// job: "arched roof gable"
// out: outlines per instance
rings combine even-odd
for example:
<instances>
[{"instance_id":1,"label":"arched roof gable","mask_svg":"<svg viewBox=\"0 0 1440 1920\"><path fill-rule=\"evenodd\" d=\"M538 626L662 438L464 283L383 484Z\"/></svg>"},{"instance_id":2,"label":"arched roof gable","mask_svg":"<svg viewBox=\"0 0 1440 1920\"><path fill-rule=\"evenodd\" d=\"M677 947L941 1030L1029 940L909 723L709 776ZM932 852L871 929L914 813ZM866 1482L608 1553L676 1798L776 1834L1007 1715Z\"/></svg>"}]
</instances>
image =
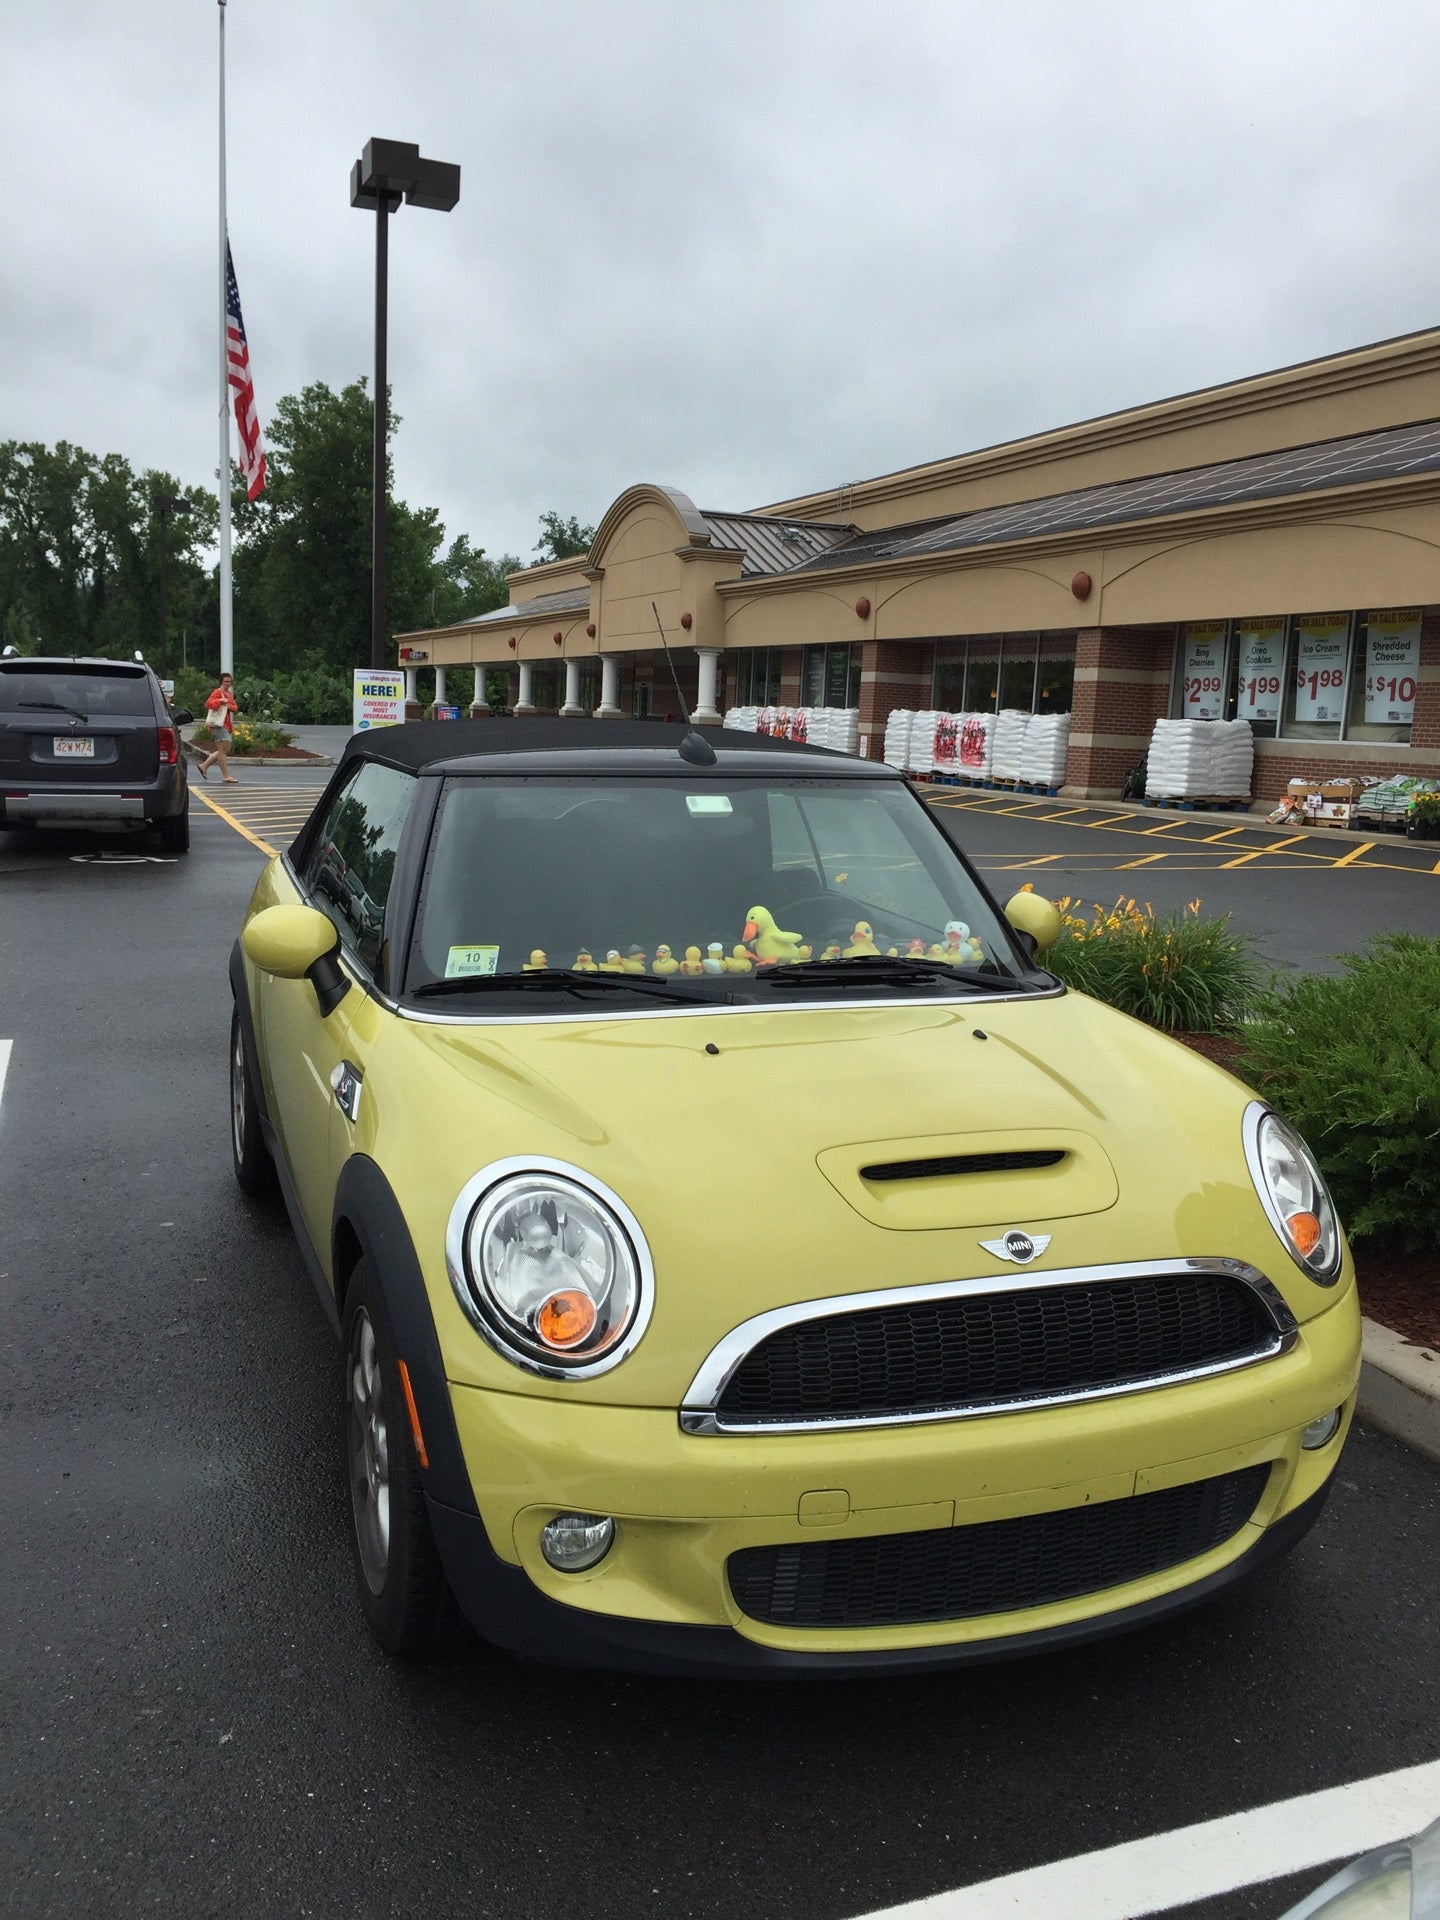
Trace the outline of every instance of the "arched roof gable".
<instances>
[{"instance_id":1,"label":"arched roof gable","mask_svg":"<svg viewBox=\"0 0 1440 1920\"><path fill-rule=\"evenodd\" d=\"M678 545L709 546L712 542L711 532L692 500L680 489L652 483L640 483L624 491L611 505L596 528L587 556L587 564L592 567L602 566L606 546L617 530L639 505L656 505L675 520Z\"/></svg>"}]
</instances>

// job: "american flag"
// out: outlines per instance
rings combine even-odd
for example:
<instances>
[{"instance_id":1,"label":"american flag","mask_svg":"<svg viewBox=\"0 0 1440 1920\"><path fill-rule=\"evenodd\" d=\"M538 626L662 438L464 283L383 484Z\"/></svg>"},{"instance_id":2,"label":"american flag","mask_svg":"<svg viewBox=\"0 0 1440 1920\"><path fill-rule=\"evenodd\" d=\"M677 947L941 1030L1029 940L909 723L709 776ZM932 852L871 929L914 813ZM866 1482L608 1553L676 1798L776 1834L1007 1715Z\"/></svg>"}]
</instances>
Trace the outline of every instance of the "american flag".
<instances>
[{"instance_id":1,"label":"american flag","mask_svg":"<svg viewBox=\"0 0 1440 1920\"><path fill-rule=\"evenodd\" d=\"M240 463L246 481L248 498L253 502L263 490L266 480L266 462L262 445L246 337L233 261L227 238L226 247L226 330L228 377L233 394L240 449Z\"/></svg>"}]
</instances>

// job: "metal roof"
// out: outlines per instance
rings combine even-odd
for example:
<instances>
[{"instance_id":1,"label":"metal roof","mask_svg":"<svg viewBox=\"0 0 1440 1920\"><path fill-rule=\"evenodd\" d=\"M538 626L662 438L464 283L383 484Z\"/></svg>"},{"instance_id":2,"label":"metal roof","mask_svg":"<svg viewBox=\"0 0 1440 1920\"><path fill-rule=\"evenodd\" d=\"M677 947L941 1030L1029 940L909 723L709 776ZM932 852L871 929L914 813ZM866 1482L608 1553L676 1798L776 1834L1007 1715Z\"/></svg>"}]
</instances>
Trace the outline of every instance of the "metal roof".
<instances>
[{"instance_id":1,"label":"metal roof","mask_svg":"<svg viewBox=\"0 0 1440 1920\"><path fill-rule=\"evenodd\" d=\"M742 551L741 576L781 573L809 563L855 535L858 530L853 526L761 515L715 513L702 510L701 517L716 546Z\"/></svg>"},{"instance_id":2,"label":"metal roof","mask_svg":"<svg viewBox=\"0 0 1440 1920\"><path fill-rule=\"evenodd\" d=\"M1255 500L1276 499L1425 472L1440 472L1440 422L1430 421L1189 469L1083 489L862 534L803 563L807 572L894 558L909 558L1058 533L1086 532L1120 524Z\"/></svg>"},{"instance_id":3,"label":"metal roof","mask_svg":"<svg viewBox=\"0 0 1440 1920\"><path fill-rule=\"evenodd\" d=\"M510 605L458 622L456 626L473 627L484 625L501 625L539 614L565 614L585 610L589 604L589 588L585 587L563 590L539 596L531 600Z\"/></svg>"}]
</instances>

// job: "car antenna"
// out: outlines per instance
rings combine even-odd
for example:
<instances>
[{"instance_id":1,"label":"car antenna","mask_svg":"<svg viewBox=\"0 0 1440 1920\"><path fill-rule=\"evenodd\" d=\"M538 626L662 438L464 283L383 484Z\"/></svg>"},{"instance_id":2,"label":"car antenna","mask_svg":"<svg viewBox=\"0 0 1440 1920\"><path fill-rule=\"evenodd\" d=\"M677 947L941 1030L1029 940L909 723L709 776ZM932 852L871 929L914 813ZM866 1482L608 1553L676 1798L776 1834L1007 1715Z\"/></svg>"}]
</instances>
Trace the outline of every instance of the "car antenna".
<instances>
[{"instance_id":1,"label":"car antenna","mask_svg":"<svg viewBox=\"0 0 1440 1920\"><path fill-rule=\"evenodd\" d=\"M693 765L708 766L716 764L717 757L714 748L694 726L680 684L676 667L668 645L656 603L652 599L652 611L655 616L661 640L687 730L678 749L681 758Z\"/></svg>"}]
</instances>

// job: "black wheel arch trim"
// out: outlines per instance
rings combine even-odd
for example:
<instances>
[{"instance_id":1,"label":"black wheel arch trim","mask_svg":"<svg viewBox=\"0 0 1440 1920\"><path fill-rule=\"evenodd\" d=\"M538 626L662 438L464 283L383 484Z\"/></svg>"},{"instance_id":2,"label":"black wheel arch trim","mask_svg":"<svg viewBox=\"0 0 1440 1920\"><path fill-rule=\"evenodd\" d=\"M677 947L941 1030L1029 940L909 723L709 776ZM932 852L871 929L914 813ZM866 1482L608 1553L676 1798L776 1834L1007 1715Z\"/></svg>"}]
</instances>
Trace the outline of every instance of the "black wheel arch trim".
<instances>
[{"instance_id":1,"label":"black wheel arch trim","mask_svg":"<svg viewBox=\"0 0 1440 1920\"><path fill-rule=\"evenodd\" d=\"M1050 1629L953 1645L839 1653L794 1651L761 1645L727 1627L686 1625L599 1614L562 1604L541 1592L521 1569L494 1554L480 1519L430 1500L430 1522L455 1598L473 1626L491 1645L548 1663L687 1677L776 1679L822 1674L839 1677L920 1673L1068 1650L1100 1638L1156 1624L1225 1593L1294 1547L1319 1518L1334 1479L1330 1479L1302 1504L1267 1528L1255 1543L1230 1564L1200 1580L1151 1600Z\"/></svg>"},{"instance_id":2,"label":"black wheel arch trim","mask_svg":"<svg viewBox=\"0 0 1440 1920\"><path fill-rule=\"evenodd\" d=\"M338 1245L342 1229L348 1226L368 1262L383 1297L397 1356L406 1363L429 1463L420 1473L428 1499L471 1520L483 1532L459 1439L438 1339L418 1258L399 1203L380 1166L364 1154L351 1154L340 1174L334 1201L332 1245Z\"/></svg>"}]
</instances>

